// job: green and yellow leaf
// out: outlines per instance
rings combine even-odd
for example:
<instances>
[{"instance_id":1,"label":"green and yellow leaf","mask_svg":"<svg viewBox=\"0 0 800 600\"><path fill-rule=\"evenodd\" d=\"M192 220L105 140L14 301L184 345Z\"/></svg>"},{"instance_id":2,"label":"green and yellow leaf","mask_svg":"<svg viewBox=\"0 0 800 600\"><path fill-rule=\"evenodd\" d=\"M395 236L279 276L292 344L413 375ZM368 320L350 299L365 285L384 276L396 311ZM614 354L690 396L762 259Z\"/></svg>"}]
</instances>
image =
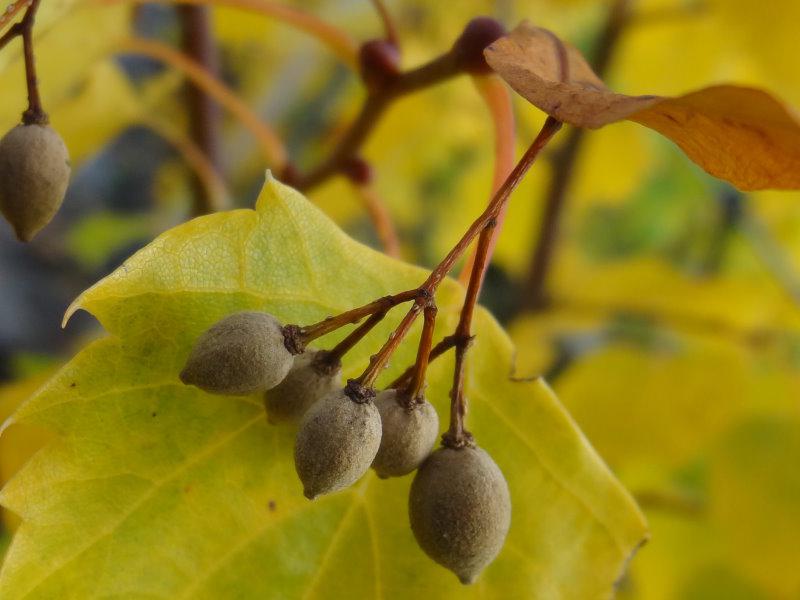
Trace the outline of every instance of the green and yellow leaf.
<instances>
[{"instance_id":1,"label":"green and yellow leaf","mask_svg":"<svg viewBox=\"0 0 800 600\"><path fill-rule=\"evenodd\" d=\"M255 208L201 217L167 232L78 299L69 312L84 308L96 316L111 336L90 344L17 411L9 423L43 426L59 434L3 488L0 502L22 518L0 574L0 598L190 597L195 598L406 598L423 592L429 598L609 598L631 555L647 536L644 520L632 499L599 458L543 381L515 382L509 379L513 350L509 338L483 309L475 315L476 339L466 388L471 402L469 427L505 472L513 497L512 527L503 552L475 586L463 589L452 575L430 561L415 544L407 523L406 501L410 477L381 482L371 473L348 491L311 503L304 499L292 465L293 430L268 426L258 397L217 397L180 384L177 374L199 332L223 316L242 309L266 310L287 322L309 323L389 293L419 285L426 272L386 257L351 240L300 195L269 178ZM453 329L464 290L449 279L440 291L437 337ZM355 349L346 366L347 375L357 374L400 317L394 314ZM452 364L449 358L433 363L428 396L444 416ZM385 377L392 377L413 360L415 343L402 345Z\"/></svg>"}]
</instances>

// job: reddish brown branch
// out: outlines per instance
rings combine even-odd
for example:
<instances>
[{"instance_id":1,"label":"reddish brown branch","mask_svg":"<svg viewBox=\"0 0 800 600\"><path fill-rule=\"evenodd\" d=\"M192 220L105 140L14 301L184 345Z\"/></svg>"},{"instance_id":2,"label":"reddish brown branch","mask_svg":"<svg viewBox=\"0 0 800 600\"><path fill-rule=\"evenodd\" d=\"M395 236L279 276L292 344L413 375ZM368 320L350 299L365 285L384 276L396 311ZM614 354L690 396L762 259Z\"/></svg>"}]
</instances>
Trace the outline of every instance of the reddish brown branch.
<instances>
[{"instance_id":1,"label":"reddish brown branch","mask_svg":"<svg viewBox=\"0 0 800 600\"><path fill-rule=\"evenodd\" d=\"M21 34L21 21L10 26L8 30L0 37L0 49L4 48L10 41Z\"/></svg>"},{"instance_id":2,"label":"reddish brown branch","mask_svg":"<svg viewBox=\"0 0 800 600\"><path fill-rule=\"evenodd\" d=\"M392 81L377 89L370 91L353 123L328 157L304 175L297 176L289 181L293 186L302 191L306 191L324 182L330 177L343 171L359 150L379 121L386 108L397 98L434 85L446 80L458 74L461 68L454 52L449 52L424 65L400 75Z\"/></svg>"},{"instance_id":3,"label":"reddish brown branch","mask_svg":"<svg viewBox=\"0 0 800 600\"><path fill-rule=\"evenodd\" d=\"M448 431L443 438L443 443L449 447L458 448L471 443L471 436L465 428L464 420L466 413L466 398L464 392L465 360L467 352L472 342L472 319L482 285L484 268L488 259L496 221L492 220L487 224L480 234L467 291L454 337L457 341L455 345L455 363L453 381L453 385L450 392L451 401L450 416L450 425Z\"/></svg>"},{"instance_id":4,"label":"reddish brown branch","mask_svg":"<svg viewBox=\"0 0 800 600\"><path fill-rule=\"evenodd\" d=\"M431 298L424 310L424 322L415 363L412 368L411 375L407 385L403 390L402 396L408 407L416 403L422 403L424 399L424 394L425 378L430 358L433 337L437 312L437 307Z\"/></svg>"},{"instance_id":5,"label":"reddish brown branch","mask_svg":"<svg viewBox=\"0 0 800 600\"><path fill-rule=\"evenodd\" d=\"M188 5L177 6L182 38L181 44L184 53L191 58L214 78L219 79L219 65L218 50L211 29L208 6ZM221 170L219 139L219 108L204 90L191 81L186 81L186 94L190 133L192 139L205 156L210 164L218 174ZM193 177L194 199L193 214L198 215L210 213L223 208L215 203L217 199L209 194L207 189L197 177Z\"/></svg>"},{"instance_id":6,"label":"reddish brown branch","mask_svg":"<svg viewBox=\"0 0 800 600\"><path fill-rule=\"evenodd\" d=\"M359 378L349 382L347 392L355 401L362 401L374 393L371 389L375 381L423 308L433 296L440 283L452 268L454 264L463 254L477 235L496 222L497 215L502 210L510 195L543 149L561 127L561 123L549 116L536 138L494 196L485 210L473 223L454 247L432 272L423 284L416 291L416 299L412 307L378 353L372 357L367 368ZM476 285L479 290L485 255L482 261L475 261L474 266L479 275ZM471 320L471 309L468 318Z\"/></svg>"},{"instance_id":7,"label":"reddish brown branch","mask_svg":"<svg viewBox=\"0 0 800 600\"><path fill-rule=\"evenodd\" d=\"M402 73L387 72L383 78L377 78L381 85L368 86L369 92L356 119L330 155L304 175L289 172L291 184L303 191L311 189L342 170L361 147L378 122L385 109L395 100L403 96L440 83L462 73L483 73L488 69L482 56L483 49L504 33L502 26L492 19L478 18L468 23L462 34L455 42L451 49L426 64Z\"/></svg>"},{"instance_id":8,"label":"reddish brown branch","mask_svg":"<svg viewBox=\"0 0 800 600\"><path fill-rule=\"evenodd\" d=\"M317 323L302 327L291 325L284 328L288 347L295 353L302 352L308 343L346 325L359 322L362 318L378 313L385 313L396 305L416 299L417 290L410 290L393 295L383 297L364 305L334 316L329 317Z\"/></svg>"},{"instance_id":9,"label":"reddish brown branch","mask_svg":"<svg viewBox=\"0 0 800 600\"><path fill-rule=\"evenodd\" d=\"M378 352L370 358L369 365L359 378L350 382L353 395L360 397L368 396L374 393L372 389L377 378L388 363L389 359L403 340L424 306L430 301L432 295L423 288L415 289L416 299L410 310L403 318L400 323L390 335L387 341Z\"/></svg>"},{"instance_id":10,"label":"reddish brown branch","mask_svg":"<svg viewBox=\"0 0 800 600\"><path fill-rule=\"evenodd\" d=\"M456 348L454 379L451 396L450 428L443 438L443 444L455 448L473 443L471 436L465 428L466 400L464 393L464 377L466 353L472 341L471 329L473 316L482 284L498 216L506 205L507 199L545 146L560 129L562 124L549 116L539 134L498 190L482 215L478 217L452 250L434 270L420 289L432 297L438 285L457 259L464 252L476 235L480 234L465 299L456 330L453 335L442 339L434 349L429 351L430 339L426 343L425 354L427 358L426 364L452 347ZM375 378L419 313L419 297L414 306L378 354L373 359L362 377L348 390L362 398L366 395ZM392 383L390 387L401 388L419 385L419 354L417 363Z\"/></svg>"},{"instance_id":11,"label":"reddish brown branch","mask_svg":"<svg viewBox=\"0 0 800 600\"><path fill-rule=\"evenodd\" d=\"M27 0L15 0L4 9L0 11L0 30L3 30L10 21L15 18L17 14L27 7ZM8 31L0 37L0 47L1 49L6 42L14 37L13 35L9 36Z\"/></svg>"},{"instance_id":12,"label":"reddish brown branch","mask_svg":"<svg viewBox=\"0 0 800 600\"><path fill-rule=\"evenodd\" d=\"M326 358L330 363L335 363L341 361L345 354L359 342L384 318L388 311L388 308L374 313L365 321L349 334L343 340L327 353Z\"/></svg>"},{"instance_id":13,"label":"reddish brown branch","mask_svg":"<svg viewBox=\"0 0 800 600\"><path fill-rule=\"evenodd\" d=\"M556 133L561 129L562 123L549 116L538 135L493 197L484 212L475 220L456 245L433 271L423 287L433 291L473 240L488 224L496 219L512 192L518 185L540 153Z\"/></svg>"},{"instance_id":14,"label":"reddish brown branch","mask_svg":"<svg viewBox=\"0 0 800 600\"><path fill-rule=\"evenodd\" d=\"M43 109L39 92L35 63L35 57L33 43L33 30L36 13L40 4L40 0L31 0L21 21L12 25L0 39L0 50L15 37L22 37L28 100L28 107L21 117L24 124L45 124L49 122L48 116Z\"/></svg>"},{"instance_id":15,"label":"reddish brown branch","mask_svg":"<svg viewBox=\"0 0 800 600\"><path fill-rule=\"evenodd\" d=\"M429 354L428 363L433 361L457 345L459 342L455 335L451 335L443 337L432 349ZM415 369L415 365L411 365L399 376L391 383L386 387L390 388L399 389L407 385Z\"/></svg>"}]
</instances>

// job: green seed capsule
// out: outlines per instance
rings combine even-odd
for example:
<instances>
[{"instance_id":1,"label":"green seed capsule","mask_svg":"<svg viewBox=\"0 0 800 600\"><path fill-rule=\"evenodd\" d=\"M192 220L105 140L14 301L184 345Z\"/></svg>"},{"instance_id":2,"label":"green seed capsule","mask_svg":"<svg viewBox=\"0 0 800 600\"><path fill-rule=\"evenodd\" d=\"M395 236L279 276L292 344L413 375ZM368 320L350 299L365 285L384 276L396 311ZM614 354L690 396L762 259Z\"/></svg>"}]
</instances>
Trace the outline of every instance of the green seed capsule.
<instances>
[{"instance_id":1,"label":"green seed capsule","mask_svg":"<svg viewBox=\"0 0 800 600\"><path fill-rule=\"evenodd\" d=\"M32 124L15 126L0 141L0 210L13 227L19 241L29 242L51 220L62 204L69 180L70 170L68 151L62 139L54 129L46 125Z\"/></svg>"},{"instance_id":2,"label":"green seed capsule","mask_svg":"<svg viewBox=\"0 0 800 600\"><path fill-rule=\"evenodd\" d=\"M268 421L273 424L281 422L298 422L303 416L317 401L341 388L341 368L340 364L330 365L325 361L326 351L308 349L304 352L294 357L294 362L287 376L276 386L265 393L264 398Z\"/></svg>"},{"instance_id":3,"label":"green seed capsule","mask_svg":"<svg viewBox=\"0 0 800 600\"><path fill-rule=\"evenodd\" d=\"M380 446L381 432L380 414L372 401L357 403L350 399L341 389L315 403L303 418L295 443L295 468L304 486L304 495L310 499L349 487L367 472Z\"/></svg>"},{"instance_id":4,"label":"green seed capsule","mask_svg":"<svg viewBox=\"0 0 800 600\"><path fill-rule=\"evenodd\" d=\"M208 392L226 395L246 395L264 391L278 385L288 373L293 363L293 355L285 348L282 326L276 318L268 314L256 312L239 312L226 317L215 324L200 336L194 347L180 376L181 380L188 385L194 385Z\"/></svg>"},{"instance_id":5,"label":"green seed capsule","mask_svg":"<svg viewBox=\"0 0 800 600\"><path fill-rule=\"evenodd\" d=\"M511 511L510 495L507 484L499 468L484 450L474 447L465 447L460 449L441 448L432 454L418 470L411 487L409 502L409 512L411 527L419 546L436 562L454 572L463 584L473 583L484 568L492 562L502 548L510 525Z\"/></svg>"},{"instance_id":6,"label":"green seed capsule","mask_svg":"<svg viewBox=\"0 0 800 600\"><path fill-rule=\"evenodd\" d=\"M381 417L382 427L382 435L380 448L371 466L381 478L402 476L412 472L429 456L437 440L439 424L438 416L433 406L427 400L408 407L398 402L397 391L392 388L381 392L374 401Z\"/></svg>"}]
</instances>

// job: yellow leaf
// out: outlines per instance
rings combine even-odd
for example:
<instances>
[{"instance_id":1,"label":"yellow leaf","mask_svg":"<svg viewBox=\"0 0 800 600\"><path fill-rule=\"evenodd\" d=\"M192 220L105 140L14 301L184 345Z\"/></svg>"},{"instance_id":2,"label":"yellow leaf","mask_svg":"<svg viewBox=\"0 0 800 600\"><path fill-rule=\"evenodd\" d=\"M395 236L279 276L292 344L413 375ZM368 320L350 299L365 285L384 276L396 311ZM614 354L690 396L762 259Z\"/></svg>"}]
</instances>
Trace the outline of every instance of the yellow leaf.
<instances>
[{"instance_id":1,"label":"yellow leaf","mask_svg":"<svg viewBox=\"0 0 800 600\"><path fill-rule=\"evenodd\" d=\"M740 569L780 598L796 597L800 592L800 572L795 568L800 562L800 547L797 543L800 532L800 478L796 466L800 460L800 419L770 416L753 418L730 432L712 455L710 485L713 501L710 508L712 524L723 533L723 539L733 559Z\"/></svg>"},{"instance_id":2,"label":"yellow leaf","mask_svg":"<svg viewBox=\"0 0 800 600\"><path fill-rule=\"evenodd\" d=\"M197 335L224 315L243 309L266 310L286 322L309 323L388 293L419 285L427 272L379 254L349 239L300 195L269 178L255 209L205 216L168 231L79 298L70 310L91 310L112 336L87 346L14 415L13 422L43 425L61 435L41 452L2 490L0 501L23 517L0 576L0 596L11 599L25 596L90 598L112 595L215 598L340 597L408 598L423 593L430 598L607 598L632 553L646 535L645 524L633 501L603 464L543 381L520 383L508 379L513 350L507 336L483 309L475 314L475 341L466 388L471 401L469 424L479 443L493 456L508 478L513 504L512 526L504 550L473 587L462 588L454 577L433 563L415 546L406 518L409 477L381 482L371 473L348 491L311 503L304 499L291 462L293 430L268 426L259 398L213 396L179 383L177 375ZM454 328L464 288L448 279L439 292L438 337ZM357 374L400 317L394 313L346 360L346 375ZM452 357L433 363L428 394L440 413L445 415ZM414 359L415 343L403 343L385 377L393 377Z\"/></svg>"},{"instance_id":3,"label":"yellow leaf","mask_svg":"<svg viewBox=\"0 0 800 600\"><path fill-rule=\"evenodd\" d=\"M0 441L0 485L5 485L11 478L29 459L37 451L53 438L52 433L40 427L21 424L13 424L3 431ZM28 398L48 379L51 374L49 370L44 374L39 374L0 388L0 424L10 417L15 410ZM15 529L18 523L18 518L13 514L4 510L2 514L3 524L10 529Z\"/></svg>"}]
</instances>

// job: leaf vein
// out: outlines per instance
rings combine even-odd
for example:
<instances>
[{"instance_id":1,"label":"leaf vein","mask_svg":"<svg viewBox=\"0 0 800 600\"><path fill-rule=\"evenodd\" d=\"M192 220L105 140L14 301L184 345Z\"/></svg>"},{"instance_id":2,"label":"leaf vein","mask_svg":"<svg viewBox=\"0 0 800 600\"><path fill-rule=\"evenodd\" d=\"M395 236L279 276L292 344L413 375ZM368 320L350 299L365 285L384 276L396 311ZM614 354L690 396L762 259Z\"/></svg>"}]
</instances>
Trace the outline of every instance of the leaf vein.
<instances>
[{"instance_id":1,"label":"leaf vein","mask_svg":"<svg viewBox=\"0 0 800 600\"><path fill-rule=\"evenodd\" d=\"M32 584L19 598L26 598L46 581L82 555L94 546L101 540L110 536L129 518L150 499L167 484L196 464L200 463L203 459L208 458L224 448L241 434L266 417L262 412L255 418L246 421L243 425L227 434L188 458L185 462L165 477L157 481L149 491L145 493L126 510L120 516L117 520L96 534L85 543L74 553Z\"/></svg>"}]
</instances>

